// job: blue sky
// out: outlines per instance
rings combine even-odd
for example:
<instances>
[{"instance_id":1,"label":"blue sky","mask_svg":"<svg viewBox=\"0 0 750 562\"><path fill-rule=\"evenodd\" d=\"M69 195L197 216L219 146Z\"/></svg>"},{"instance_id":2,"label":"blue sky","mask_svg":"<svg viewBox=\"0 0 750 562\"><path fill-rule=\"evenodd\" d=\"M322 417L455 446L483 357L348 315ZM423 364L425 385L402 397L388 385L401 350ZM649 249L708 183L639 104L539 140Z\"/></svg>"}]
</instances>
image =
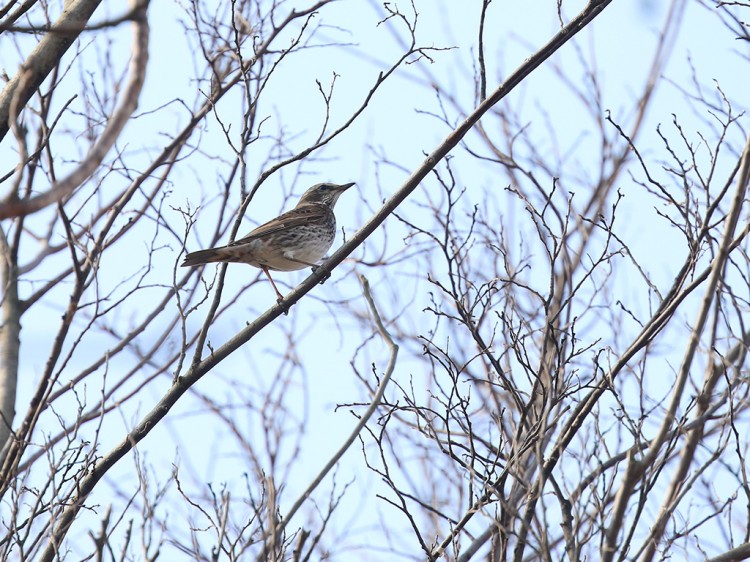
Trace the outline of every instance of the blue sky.
<instances>
[{"instance_id":1,"label":"blue sky","mask_svg":"<svg viewBox=\"0 0 750 562\"><path fill-rule=\"evenodd\" d=\"M427 298L417 281L425 276L425 262L410 260L380 270L347 262L300 304L200 382L195 390L237 410L238 427L260 439L259 416L245 407L260 396L258 388L271 388L281 369L293 382L282 392L289 411L281 460L301 446L301 461L291 465L283 502L291 501L338 446L355 422L349 410L335 405L367 401L367 394L349 367L364 329L348 312L366 310L354 271L370 276L383 315L405 331L421 333L432 328L432 320L420 311ZM276 174L265 184L249 208L242 232L274 216L287 205L290 191L295 197L315 181L358 182L337 204L338 226L351 235L447 134L450 128L431 115L440 111L439 101L424 81L431 76L459 99L457 106L446 104L449 120L458 121L473 107L475 85L471 67L476 58L477 3L416 2L419 13L418 44L439 49L430 53L434 60L404 66L374 97L361 121L297 169ZM644 85L657 34L666 12L666 3L614 1L595 22L529 78L500 105L515 110L539 153L556 154L564 189L582 192L598 177L598 137L591 131L592 119L561 78L590 92L578 53L596 70L602 108L624 125L632 116L634 98ZM378 74L402 54L389 22L379 25L369 2L341 2L320 13L313 22L322 26L315 42L344 44L338 48L310 48L277 69L259 106L267 137L249 150L248 179L251 183L274 153L273 133L282 129L293 138L289 146L300 150L318 134L322 104L316 79L326 88L336 74L331 123L334 128L362 101ZM132 168L144 167L189 118L189 109L208 86L196 81L195 47L180 23L185 14L179 3L157 2L150 9L152 29L149 75L137 115L118 146ZM688 84L692 66L706 84L715 79L740 110L746 77L737 72L738 48L703 9L690 2L671 60L638 142L644 155L662 150L655 126L669 130L674 113L692 136L706 118L672 83ZM139 447L139 454L154 466L157 479L166 480L177 458L196 494L204 492L206 481L242 490L247 458L198 397L189 395ZM199 249L213 231L219 207L217 196L234 156L215 117L204 125L198 152L185 159L173 175L163 209L168 223L180 233L182 208L201 206L197 226L188 238L187 250ZM533 0L525 3L493 3L487 20L486 55L490 90L558 30L554 1ZM657 216L658 206L635 184L622 180L624 198L620 211L622 233L659 286L668 284L682 258L679 236ZM521 239L531 231L517 203L502 190L509 182L492 167L476 165L459 147L452 162L461 185L468 189L464 205L484 204L488 193L498 193L486 214L502 213ZM337 483L357 482L334 523L355 526L354 542L372 542L370 517L378 508L387 516L393 512L365 491L379 490L376 478L364 468L360 451L350 450L340 468ZM264 281L251 287L212 328L209 338L216 348L275 302L270 286ZM65 292L62 288L58 298L29 314L24 323L24 378L32 382L45 361L34 349L46 349L52 336L44 317L60 314ZM148 252L152 232L129 238L118 254L104 260L99 284L112 288L136 270ZM163 375L103 428L103 451L154 405L171 382ZM173 269L183 250L177 237L162 233L154 267L148 274L150 299L171 283ZM351 257L369 261L383 248L394 254L400 252L405 230L392 217L370 243ZM430 385L416 345L404 344L398 367L401 380ZM229 94L216 107L216 116L237 135L242 109L239 95ZM115 70L124 73L130 31L124 26L110 32ZM640 313L649 311L636 278L622 277L613 283ZM375 340L354 361L364 374L373 360L379 370L385 366L385 348ZM430 179L399 212L421 221L421 205L436 191ZM229 266L228 295L259 273L244 266ZM133 474L130 458L115 469L107 481L114 487ZM294 352L297 363L280 361L289 332L300 341ZM280 287L293 288L308 273L298 272L275 278ZM123 328L135 322L143 311L134 308L118 316ZM62 160L83 152L81 146L57 146ZM94 77L100 67L93 47L86 59ZM565 3L566 16L572 16L586 2ZM18 404L25 404L33 388L21 385ZM125 174L108 176L103 191L113 182L129 182ZM4 147L0 161L6 167L15 157ZM195 330L203 318L200 311L190 318L189 327ZM112 370L130 368L120 357L111 366ZM475 135L467 136L469 147L482 149ZM84 391L94 401L97 391L94 383ZM393 164L377 165L378 156L385 155ZM323 501L331 483L326 481L318 500ZM102 8L118 15L120 7L108 4ZM203 274L210 281L216 269L211 265ZM93 501L108 502L103 489ZM497 123L489 116L483 123L492 128ZM404 543L404 549L416 552L415 544ZM305 3L286 3L286 10Z\"/></svg>"}]
</instances>

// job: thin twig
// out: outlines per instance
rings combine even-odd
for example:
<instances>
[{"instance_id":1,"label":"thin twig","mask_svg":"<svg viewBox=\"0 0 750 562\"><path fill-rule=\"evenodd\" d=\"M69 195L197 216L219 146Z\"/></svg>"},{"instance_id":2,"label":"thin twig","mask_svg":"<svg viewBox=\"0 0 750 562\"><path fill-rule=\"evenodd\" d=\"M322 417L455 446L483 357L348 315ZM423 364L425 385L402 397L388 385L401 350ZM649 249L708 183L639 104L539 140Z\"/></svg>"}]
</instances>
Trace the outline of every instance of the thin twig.
<instances>
[{"instance_id":1,"label":"thin twig","mask_svg":"<svg viewBox=\"0 0 750 562\"><path fill-rule=\"evenodd\" d=\"M390 353L387 367L370 405L362 416L350 435L295 503L290 509L276 530L277 534L281 533L298 510L355 441L366 424L380 405L383 396L396 364L399 347L393 340L388 331L383 324L377 307L371 294L369 283L365 277L360 274L359 278L362 285L364 295L366 299L378 332L389 347Z\"/></svg>"}]
</instances>

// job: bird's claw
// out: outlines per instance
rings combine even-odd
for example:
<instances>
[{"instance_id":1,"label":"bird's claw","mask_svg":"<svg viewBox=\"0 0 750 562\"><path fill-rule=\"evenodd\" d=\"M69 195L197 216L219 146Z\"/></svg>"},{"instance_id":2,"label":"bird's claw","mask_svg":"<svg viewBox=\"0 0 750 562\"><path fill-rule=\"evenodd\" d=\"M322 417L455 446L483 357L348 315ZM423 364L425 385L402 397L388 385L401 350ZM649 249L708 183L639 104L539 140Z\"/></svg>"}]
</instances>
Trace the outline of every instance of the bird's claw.
<instances>
[{"instance_id":1,"label":"bird's claw","mask_svg":"<svg viewBox=\"0 0 750 562\"><path fill-rule=\"evenodd\" d=\"M277 299L277 304L281 307L284 314L286 317L288 314L290 309L290 305L286 304L285 306L283 297L279 296Z\"/></svg>"},{"instance_id":2,"label":"bird's claw","mask_svg":"<svg viewBox=\"0 0 750 562\"><path fill-rule=\"evenodd\" d=\"M331 273L330 272L326 272L322 279L321 278L320 283L321 285L325 283L325 281L331 277ZM317 265L316 266L312 266L312 270L313 274L317 272L317 270L322 266Z\"/></svg>"}]
</instances>

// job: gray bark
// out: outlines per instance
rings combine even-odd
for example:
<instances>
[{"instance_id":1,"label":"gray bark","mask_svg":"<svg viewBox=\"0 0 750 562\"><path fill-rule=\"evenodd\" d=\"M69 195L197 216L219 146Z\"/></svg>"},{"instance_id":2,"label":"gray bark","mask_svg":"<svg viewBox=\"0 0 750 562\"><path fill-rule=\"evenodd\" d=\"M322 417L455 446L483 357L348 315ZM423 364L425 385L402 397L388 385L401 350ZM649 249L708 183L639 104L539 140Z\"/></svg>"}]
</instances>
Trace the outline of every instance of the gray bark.
<instances>
[{"instance_id":1,"label":"gray bark","mask_svg":"<svg viewBox=\"0 0 750 562\"><path fill-rule=\"evenodd\" d=\"M0 93L0 142L10 129L9 120L12 116L11 110L14 105L17 113L26 105L33 94L59 62L65 53L79 35L81 31L102 0L72 0L65 3L64 10L49 32L45 35L15 75L6 85Z\"/></svg>"},{"instance_id":2,"label":"gray bark","mask_svg":"<svg viewBox=\"0 0 750 562\"><path fill-rule=\"evenodd\" d=\"M2 311L2 322L0 326L0 446L3 451L0 458L4 457L15 413L15 408L20 339L20 310L17 287L17 264L11 262L11 257L6 253L2 274L3 288Z\"/></svg>"}]
</instances>

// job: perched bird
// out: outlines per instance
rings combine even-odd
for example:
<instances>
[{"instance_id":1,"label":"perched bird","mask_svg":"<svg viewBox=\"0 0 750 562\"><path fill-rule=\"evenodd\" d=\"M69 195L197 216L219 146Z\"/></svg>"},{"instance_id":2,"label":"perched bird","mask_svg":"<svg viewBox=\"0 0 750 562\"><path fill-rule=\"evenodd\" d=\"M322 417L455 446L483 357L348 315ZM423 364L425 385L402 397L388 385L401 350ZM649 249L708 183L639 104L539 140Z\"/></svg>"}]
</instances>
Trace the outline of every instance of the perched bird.
<instances>
[{"instance_id":1,"label":"perched bird","mask_svg":"<svg viewBox=\"0 0 750 562\"><path fill-rule=\"evenodd\" d=\"M340 195L355 183L339 185L330 183L320 183L311 187L303 194L295 208L256 228L246 236L233 242L228 245L189 253L184 258L183 267L216 262L230 262L245 263L260 268L269 279L278 297L278 302L283 299L268 270L281 271L290 271L302 269L307 266L316 269L316 263L324 256L331 246L335 238L336 224L333 209Z\"/></svg>"}]
</instances>

